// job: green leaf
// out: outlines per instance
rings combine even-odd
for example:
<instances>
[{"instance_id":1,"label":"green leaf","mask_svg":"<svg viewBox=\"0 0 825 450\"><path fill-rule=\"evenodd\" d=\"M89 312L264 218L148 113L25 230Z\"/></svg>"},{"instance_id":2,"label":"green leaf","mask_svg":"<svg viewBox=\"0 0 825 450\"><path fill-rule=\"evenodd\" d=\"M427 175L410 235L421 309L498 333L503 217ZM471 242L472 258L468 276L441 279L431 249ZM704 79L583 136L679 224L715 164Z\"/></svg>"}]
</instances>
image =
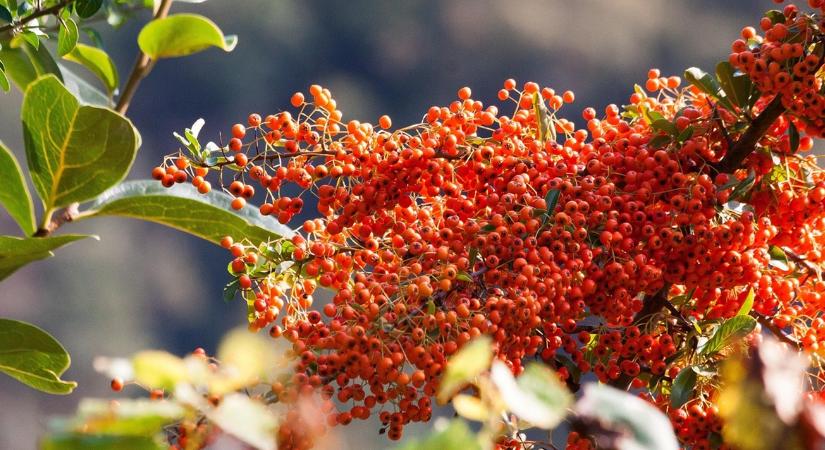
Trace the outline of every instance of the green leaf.
<instances>
[{"instance_id":1,"label":"green leaf","mask_svg":"<svg viewBox=\"0 0 825 450\"><path fill-rule=\"evenodd\" d=\"M174 389L179 382L187 381L189 378L189 374L183 360L167 352L155 350L147 350L135 354L132 358L132 363L135 381L148 388Z\"/></svg>"},{"instance_id":2,"label":"green leaf","mask_svg":"<svg viewBox=\"0 0 825 450\"><path fill-rule=\"evenodd\" d=\"M34 261L39 260L53 256L51 251L75 241L89 237L89 235L60 235L43 238L21 238L9 236L0 236L0 280L5 279L17 270L27 264Z\"/></svg>"},{"instance_id":3,"label":"green leaf","mask_svg":"<svg viewBox=\"0 0 825 450\"><path fill-rule=\"evenodd\" d=\"M70 357L61 344L50 335L38 327L27 323L9 319L0 319L0 371L35 389L52 394L69 394L77 386L76 382L60 380L60 377L70 365Z\"/></svg>"},{"instance_id":4,"label":"green leaf","mask_svg":"<svg viewBox=\"0 0 825 450\"><path fill-rule=\"evenodd\" d=\"M399 450L481 450L481 446L470 429L464 421L457 419L453 419L446 428L440 430L436 428L437 431L422 439L412 440L399 448Z\"/></svg>"},{"instance_id":5,"label":"green leaf","mask_svg":"<svg viewBox=\"0 0 825 450\"><path fill-rule=\"evenodd\" d=\"M729 99L725 97L718 83L714 77L698 68L693 67L686 70L684 74L684 78L693 85L697 87L700 91L716 99L728 109L733 111L735 108Z\"/></svg>"},{"instance_id":6,"label":"green leaf","mask_svg":"<svg viewBox=\"0 0 825 450\"><path fill-rule=\"evenodd\" d=\"M40 450L117 450L121 449L138 450L166 450L169 446L160 443L152 437L140 436L96 435L77 433L58 433L48 435L40 442Z\"/></svg>"},{"instance_id":7,"label":"green leaf","mask_svg":"<svg viewBox=\"0 0 825 450\"><path fill-rule=\"evenodd\" d=\"M616 447L621 448L639 450L677 450L679 446L668 418L659 410L651 404L630 393L605 385L592 383L584 386L584 396L576 403L575 410L581 416L595 420L608 429L623 432L622 436L612 438L620 441Z\"/></svg>"},{"instance_id":8,"label":"green leaf","mask_svg":"<svg viewBox=\"0 0 825 450\"><path fill-rule=\"evenodd\" d=\"M228 52L233 50L238 40L235 36L225 36L218 26L206 17L193 14L177 14L160 19L153 20L142 29L138 37L138 44L143 52L153 59L180 57L199 52L213 46L224 50Z\"/></svg>"},{"instance_id":9,"label":"green leaf","mask_svg":"<svg viewBox=\"0 0 825 450\"><path fill-rule=\"evenodd\" d=\"M769 10L763 15L771 20L771 24L785 23L786 18L782 11L776 10Z\"/></svg>"},{"instance_id":10,"label":"green leaf","mask_svg":"<svg viewBox=\"0 0 825 450\"><path fill-rule=\"evenodd\" d=\"M799 147L800 139L800 135L798 130L795 124L791 120L790 122L788 131L789 135L789 139L790 153L793 154L797 152Z\"/></svg>"},{"instance_id":11,"label":"green leaf","mask_svg":"<svg viewBox=\"0 0 825 450\"><path fill-rule=\"evenodd\" d=\"M70 18L69 18L62 21L59 28L58 37L58 55L62 57L70 53L78 43L78 28L76 23Z\"/></svg>"},{"instance_id":12,"label":"green leaf","mask_svg":"<svg viewBox=\"0 0 825 450\"><path fill-rule=\"evenodd\" d=\"M555 141L555 130L553 129L551 121L549 117L547 108L540 94L535 92L533 95L533 107L537 123L538 141L544 143L549 138Z\"/></svg>"},{"instance_id":13,"label":"green leaf","mask_svg":"<svg viewBox=\"0 0 825 450\"><path fill-rule=\"evenodd\" d=\"M36 230L33 203L20 166L16 159L9 149L0 141L0 177L3 181L3 187L0 191L0 204L7 210L9 214L17 223L26 235L32 235Z\"/></svg>"},{"instance_id":14,"label":"green leaf","mask_svg":"<svg viewBox=\"0 0 825 450\"><path fill-rule=\"evenodd\" d=\"M54 59L51 54L45 46L33 47L28 42L23 42L20 47L25 55L26 55L37 76L40 76L50 74L55 75L62 83L62 75Z\"/></svg>"},{"instance_id":15,"label":"green leaf","mask_svg":"<svg viewBox=\"0 0 825 450\"><path fill-rule=\"evenodd\" d=\"M694 127L692 126L688 126L678 135L677 140L680 142L684 142L688 139L692 137L694 132Z\"/></svg>"},{"instance_id":16,"label":"green leaf","mask_svg":"<svg viewBox=\"0 0 825 450\"><path fill-rule=\"evenodd\" d=\"M35 49L39 49L40 45L40 35L31 31L27 30L17 35L21 38Z\"/></svg>"},{"instance_id":17,"label":"green leaf","mask_svg":"<svg viewBox=\"0 0 825 450\"><path fill-rule=\"evenodd\" d=\"M93 434L121 435L154 437L158 433L162 431L164 427L183 418L185 411L182 406L169 400L127 399L114 404L110 400L98 399L82 399L78 408L79 427L86 433Z\"/></svg>"},{"instance_id":18,"label":"green leaf","mask_svg":"<svg viewBox=\"0 0 825 450\"><path fill-rule=\"evenodd\" d=\"M99 48L83 44L78 44L71 52L64 56L65 59L82 65L88 69L98 77L103 83L110 94L116 90L119 84L119 78L116 66L107 53Z\"/></svg>"},{"instance_id":19,"label":"green leaf","mask_svg":"<svg viewBox=\"0 0 825 450\"><path fill-rule=\"evenodd\" d=\"M239 284L238 279L234 279L234 280L230 282L224 287L223 292L223 298L225 302L232 301L235 297L239 289Z\"/></svg>"},{"instance_id":20,"label":"green leaf","mask_svg":"<svg viewBox=\"0 0 825 450\"><path fill-rule=\"evenodd\" d=\"M1 5L0 6L0 20L2 20L10 24L13 20L13 18L10 11L5 6Z\"/></svg>"},{"instance_id":21,"label":"green leaf","mask_svg":"<svg viewBox=\"0 0 825 450\"><path fill-rule=\"evenodd\" d=\"M737 316L747 316L751 311L754 303L755 295L753 288L751 288L748 293L743 303L737 313Z\"/></svg>"},{"instance_id":22,"label":"green leaf","mask_svg":"<svg viewBox=\"0 0 825 450\"><path fill-rule=\"evenodd\" d=\"M3 66L2 61L0 61L0 87L4 92L8 92L10 89L10 85L9 80L5 72L5 68Z\"/></svg>"},{"instance_id":23,"label":"green leaf","mask_svg":"<svg viewBox=\"0 0 825 450\"><path fill-rule=\"evenodd\" d=\"M205 195L199 194L195 188L188 184L182 184L169 188L165 188L156 180L142 180L122 183L99 197L79 218L112 215L131 217L158 223L195 235L218 245L222 237L228 235L237 239L246 238L256 243L276 240L283 237L291 238L294 233L287 227L279 223L270 216L262 216L255 207L248 205L236 212L232 211L230 205L233 197L221 192L213 191Z\"/></svg>"},{"instance_id":24,"label":"green leaf","mask_svg":"<svg viewBox=\"0 0 825 450\"><path fill-rule=\"evenodd\" d=\"M75 3L75 11L78 16L85 19L90 17L97 13L103 4L103 0L77 0Z\"/></svg>"},{"instance_id":25,"label":"green leaf","mask_svg":"<svg viewBox=\"0 0 825 450\"><path fill-rule=\"evenodd\" d=\"M673 381L671 388L670 400L672 408L679 408L690 400L692 397L697 378L697 374L692 367L688 366L681 370Z\"/></svg>"},{"instance_id":26,"label":"green leaf","mask_svg":"<svg viewBox=\"0 0 825 450\"><path fill-rule=\"evenodd\" d=\"M672 136L678 136L678 131L675 125L671 122L664 118L660 118L650 124L650 125L653 130L660 131L667 133Z\"/></svg>"},{"instance_id":27,"label":"green leaf","mask_svg":"<svg viewBox=\"0 0 825 450\"><path fill-rule=\"evenodd\" d=\"M137 131L128 119L109 109L86 105L81 106L73 95L54 76L46 76L29 85L25 93L22 109L22 117L28 164L35 187L40 195L46 210L88 200L102 193L125 177L135 158L140 138Z\"/></svg>"},{"instance_id":28,"label":"green leaf","mask_svg":"<svg viewBox=\"0 0 825 450\"><path fill-rule=\"evenodd\" d=\"M529 364L523 373L515 380L507 366L499 361L494 361L491 371L491 378L498 389L508 410L527 422L540 428L549 430L554 428L563 420L567 413L567 408L573 403L573 396L552 370L542 365L535 363Z\"/></svg>"},{"instance_id":29,"label":"green leaf","mask_svg":"<svg viewBox=\"0 0 825 450\"><path fill-rule=\"evenodd\" d=\"M28 56L21 48L14 48L4 45L0 49L0 62L3 63L6 75L17 85L20 90L24 91L27 85L37 77L37 73Z\"/></svg>"},{"instance_id":30,"label":"green leaf","mask_svg":"<svg viewBox=\"0 0 825 450\"><path fill-rule=\"evenodd\" d=\"M224 432L259 450L276 450L277 419L273 412L262 402L254 400L244 394L234 393L225 396L216 408L206 412L207 417Z\"/></svg>"},{"instance_id":31,"label":"green leaf","mask_svg":"<svg viewBox=\"0 0 825 450\"><path fill-rule=\"evenodd\" d=\"M461 271L456 275L456 279L460 281L468 282L472 282L473 281L471 275L466 272Z\"/></svg>"},{"instance_id":32,"label":"green leaf","mask_svg":"<svg viewBox=\"0 0 825 450\"><path fill-rule=\"evenodd\" d=\"M750 188L754 185L755 179L755 172L752 170L750 170L746 178L738 183L731 193L728 200L735 200L743 197L749 192Z\"/></svg>"},{"instance_id":33,"label":"green leaf","mask_svg":"<svg viewBox=\"0 0 825 450\"><path fill-rule=\"evenodd\" d=\"M727 61L722 61L716 67L716 75L720 85L726 96L733 104L741 108L746 107L748 104L753 85L749 77L743 74L735 75L735 70L731 64Z\"/></svg>"},{"instance_id":34,"label":"green leaf","mask_svg":"<svg viewBox=\"0 0 825 450\"><path fill-rule=\"evenodd\" d=\"M553 214L554 211L559 200L560 194L560 189L551 189L545 196L546 209L546 213L548 216Z\"/></svg>"},{"instance_id":35,"label":"green leaf","mask_svg":"<svg viewBox=\"0 0 825 450\"><path fill-rule=\"evenodd\" d=\"M458 391L480 374L489 368L493 357L492 340L487 336L480 336L467 344L448 360L446 369L439 386L437 399L441 404L445 403Z\"/></svg>"},{"instance_id":36,"label":"green leaf","mask_svg":"<svg viewBox=\"0 0 825 450\"><path fill-rule=\"evenodd\" d=\"M648 142L648 146L654 148L663 148L672 141L671 137L667 135L657 135Z\"/></svg>"},{"instance_id":37,"label":"green leaf","mask_svg":"<svg viewBox=\"0 0 825 450\"><path fill-rule=\"evenodd\" d=\"M753 317L742 315L737 315L725 321L715 330L713 334L699 349L698 353L702 356L709 356L716 353L748 335L755 327L757 322Z\"/></svg>"},{"instance_id":38,"label":"green leaf","mask_svg":"<svg viewBox=\"0 0 825 450\"><path fill-rule=\"evenodd\" d=\"M81 104L88 105L93 105L107 107L112 107L113 103L110 97L98 88L92 85L69 69L62 65L59 66L64 78L64 86L78 99Z\"/></svg>"}]
</instances>

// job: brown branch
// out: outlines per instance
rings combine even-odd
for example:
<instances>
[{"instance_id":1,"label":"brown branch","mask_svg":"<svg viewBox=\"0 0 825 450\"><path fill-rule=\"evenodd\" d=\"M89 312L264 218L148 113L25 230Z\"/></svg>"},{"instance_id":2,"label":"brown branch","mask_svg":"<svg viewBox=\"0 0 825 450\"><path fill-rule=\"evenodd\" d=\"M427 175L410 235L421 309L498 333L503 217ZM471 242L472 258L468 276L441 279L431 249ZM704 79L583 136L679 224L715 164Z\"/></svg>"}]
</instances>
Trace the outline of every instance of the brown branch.
<instances>
[{"instance_id":1,"label":"brown branch","mask_svg":"<svg viewBox=\"0 0 825 450\"><path fill-rule=\"evenodd\" d=\"M75 1L76 0L63 0L57 4L48 8L36 10L31 14L22 18L18 21L6 25L0 26L0 33L14 30L25 24L41 17L57 13L62 9Z\"/></svg>"},{"instance_id":2,"label":"brown branch","mask_svg":"<svg viewBox=\"0 0 825 450\"><path fill-rule=\"evenodd\" d=\"M776 95L764 110L753 120L751 124L745 132L727 152L723 159L716 163L712 166L717 172L728 173L733 171L740 167L745 158L754 151L758 142L765 134L771 126L785 110L780 95Z\"/></svg>"},{"instance_id":3,"label":"brown branch","mask_svg":"<svg viewBox=\"0 0 825 450\"><path fill-rule=\"evenodd\" d=\"M779 327L772 323L771 319L752 310L751 315L756 318L757 322L767 329L781 341L786 343L792 346L798 350L801 346L800 342L782 331Z\"/></svg>"},{"instance_id":4,"label":"brown branch","mask_svg":"<svg viewBox=\"0 0 825 450\"><path fill-rule=\"evenodd\" d=\"M140 51L115 109L119 114L125 114L133 98L142 79L146 77L152 69L155 62L147 55L142 51ZM163 0L158 10L154 16L153 20L161 19L167 16L172 4L172 0Z\"/></svg>"}]
</instances>

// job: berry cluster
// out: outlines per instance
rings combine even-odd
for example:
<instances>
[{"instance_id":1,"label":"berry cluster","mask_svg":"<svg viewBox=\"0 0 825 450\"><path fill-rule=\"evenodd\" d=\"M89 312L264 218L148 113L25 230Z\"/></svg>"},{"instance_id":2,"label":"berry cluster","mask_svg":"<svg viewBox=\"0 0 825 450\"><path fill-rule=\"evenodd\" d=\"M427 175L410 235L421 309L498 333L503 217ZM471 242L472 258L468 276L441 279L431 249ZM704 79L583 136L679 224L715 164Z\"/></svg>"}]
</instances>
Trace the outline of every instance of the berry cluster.
<instances>
[{"instance_id":1,"label":"berry cluster","mask_svg":"<svg viewBox=\"0 0 825 450\"><path fill-rule=\"evenodd\" d=\"M406 424L431 418L432 398L449 356L476 335L492 335L498 356L519 374L524 358L540 357L574 385L573 372L593 372L601 381L651 389L672 381L690 351L692 322L733 317L753 290L753 312L815 352L825 340L825 321L820 318L825 285L818 271L823 262L825 175L813 158L787 152L791 120L804 120L799 150L809 150L822 129L822 98L806 94L822 89L814 53L771 21L765 40L750 50L737 41L732 62L750 75L763 96L750 111L727 111L695 87L680 88L681 80L650 70L645 87L633 93L627 106L608 105L600 116L593 107L583 110L584 129L558 115L574 94L507 79L497 98L513 108L510 114L476 100L465 86L450 105L430 108L420 123L393 130L390 117L382 116L376 125L344 120L329 90L316 85L290 99L295 112L249 116L247 123L232 126L230 143L208 155L173 155L152 174L167 187L190 179L202 194L211 190L210 175L233 197L232 208L239 209L258 196L261 213L286 224L312 206L318 217L303 220L295 237L272 242L250 242L243 236L226 237L222 243L234 256L229 268L249 306L250 327L290 341L298 361L294 376L273 385L272 392L281 399L317 392L341 406L326 403L329 427L378 415L390 439L399 439ZM714 164L725 158L744 131L736 123L761 114L777 93L790 110L769 127L741 168L732 173L716 173ZM709 435L721 425L712 408L701 398L670 413L682 441L704 449ZM280 428L281 448L307 448L313 440L296 418ZM820 23L787 7L784 15L795 29L818 30ZM334 291L333 301L313 310L313 295L318 285ZM588 448L587 440L574 436L570 448ZM776 73L789 76L786 85L776 84ZM742 36L753 41L756 35L747 28Z\"/></svg>"},{"instance_id":2,"label":"berry cluster","mask_svg":"<svg viewBox=\"0 0 825 450\"><path fill-rule=\"evenodd\" d=\"M801 13L795 5L787 5L781 14L777 11L761 20L760 27L764 32L764 37L758 35L753 27L743 28L740 38L733 43L729 63L748 74L763 95L780 96L783 106L796 118L800 120L808 135L822 137L825 133L825 86L820 71L825 60L825 18ZM819 8L820 13L825 13L825 2L814 0L809 2L813 8ZM810 148L810 136L803 146Z\"/></svg>"}]
</instances>

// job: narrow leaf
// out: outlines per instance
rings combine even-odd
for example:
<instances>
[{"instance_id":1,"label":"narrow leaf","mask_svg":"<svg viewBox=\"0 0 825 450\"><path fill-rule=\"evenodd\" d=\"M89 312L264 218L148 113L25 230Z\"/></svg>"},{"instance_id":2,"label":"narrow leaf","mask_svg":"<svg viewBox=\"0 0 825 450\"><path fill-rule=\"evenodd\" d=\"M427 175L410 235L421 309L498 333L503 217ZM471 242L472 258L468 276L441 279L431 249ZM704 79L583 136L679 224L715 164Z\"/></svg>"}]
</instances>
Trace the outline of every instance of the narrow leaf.
<instances>
[{"instance_id":1,"label":"narrow leaf","mask_svg":"<svg viewBox=\"0 0 825 450\"><path fill-rule=\"evenodd\" d=\"M699 354L703 356L708 356L716 353L748 335L756 327L756 320L752 317L744 315L738 315L725 321L716 329L712 335L699 350Z\"/></svg>"},{"instance_id":2,"label":"narrow leaf","mask_svg":"<svg viewBox=\"0 0 825 450\"><path fill-rule=\"evenodd\" d=\"M33 203L20 166L16 159L9 149L0 142L0 177L3 181L3 187L0 191L0 203L17 223L26 235L32 235L36 230Z\"/></svg>"},{"instance_id":3,"label":"narrow leaf","mask_svg":"<svg viewBox=\"0 0 825 450\"><path fill-rule=\"evenodd\" d=\"M800 139L800 135L798 130L795 124L791 120L790 122L788 131L789 135L789 141L790 153L793 154L797 152L799 148Z\"/></svg>"},{"instance_id":4,"label":"narrow leaf","mask_svg":"<svg viewBox=\"0 0 825 450\"><path fill-rule=\"evenodd\" d=\"M747 316L751 311L753 307L755 297L755 293L752 287L748 293L743 303L737 313L737 316Z\"/></svg>"},{"instance_id":5,"label":"narrow leaf","mask_svg":"<svg viewBox=\"0 0 825 450\"><path fill-rule=\"evenodd\" d=\"M697 87L700 91L716 99L728 109L735 112L735 108L731 101L725 96L715 78L709 74L696 67L693 67L686 70L684 74L685 79L693 85Z\"/></svg>"}]
</instances>

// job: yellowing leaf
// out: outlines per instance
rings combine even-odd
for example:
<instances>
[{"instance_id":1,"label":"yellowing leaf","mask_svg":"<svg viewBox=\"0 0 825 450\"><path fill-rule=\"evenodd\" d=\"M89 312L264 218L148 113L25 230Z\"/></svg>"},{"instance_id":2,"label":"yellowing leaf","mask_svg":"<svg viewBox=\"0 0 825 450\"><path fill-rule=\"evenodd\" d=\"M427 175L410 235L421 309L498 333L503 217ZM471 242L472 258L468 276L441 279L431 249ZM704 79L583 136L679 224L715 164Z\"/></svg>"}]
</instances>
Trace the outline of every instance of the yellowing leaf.
<instances>
[{"instance_id":1,"label":"yellowing leaf","mask_svg":"<svg viewBox=\"0 0 825 450\"><path fill-rule=\"evenodd\" d=\"M440 403L444 403L464 386L470 382L477 376L489 368L493 357L492 340L487 336L481 336L468 343L448 361L447 366L439 387L437 399Z\"/></svg>"},{"instance_id":2,"label":"yellowing leaf","mask_svg":"<svg viewBox=\"0 0 825 450\"><path fill-rule=\"evenodd\" d=\"M187 368L182 359L167 352L154 350L149 350L140 352L133 356L132 363L134 373L135 381L149 388L173 389L178 383L190 380Z\"/></svg>"}]
</instances>

